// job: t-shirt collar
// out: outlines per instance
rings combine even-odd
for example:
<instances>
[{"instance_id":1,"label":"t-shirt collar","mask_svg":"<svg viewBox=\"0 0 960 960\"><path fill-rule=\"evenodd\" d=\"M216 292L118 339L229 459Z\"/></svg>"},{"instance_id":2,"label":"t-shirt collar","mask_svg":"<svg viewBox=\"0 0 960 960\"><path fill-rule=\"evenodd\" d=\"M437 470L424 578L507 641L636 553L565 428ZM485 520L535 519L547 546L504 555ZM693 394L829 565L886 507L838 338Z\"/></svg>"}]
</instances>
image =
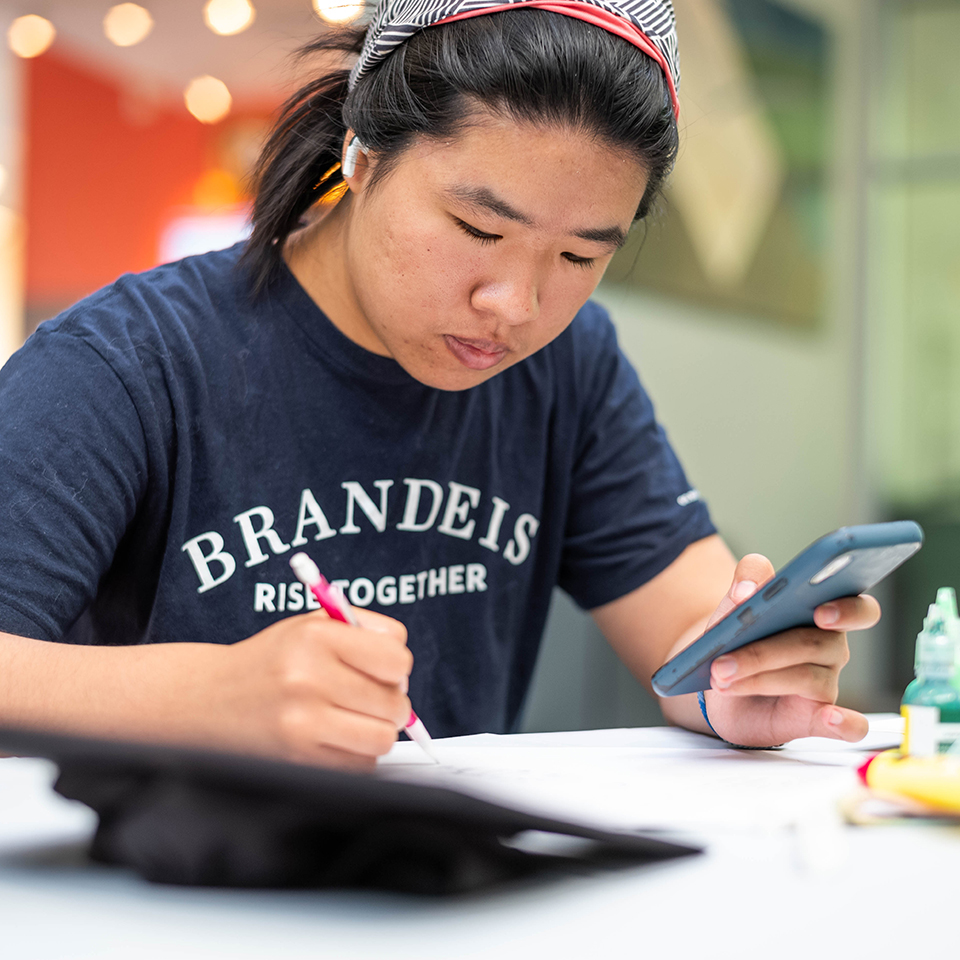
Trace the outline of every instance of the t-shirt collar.
<instances>
[{"instance_id":1,"label":"t-shirt collar","mask_svg":"<svg viewBox=\"0 0 960 960\"><path fill-rule=\"evenodd\" d=\"M382 384L427 388L408 373L394 359L376 354L357 344L336 327L305 290L285 262L281 262L275 281L270 287L268 295L275 308L283 311L301 330L323 359L338 367L346 369L353 375Z\"/></svg>"}]
</instances>

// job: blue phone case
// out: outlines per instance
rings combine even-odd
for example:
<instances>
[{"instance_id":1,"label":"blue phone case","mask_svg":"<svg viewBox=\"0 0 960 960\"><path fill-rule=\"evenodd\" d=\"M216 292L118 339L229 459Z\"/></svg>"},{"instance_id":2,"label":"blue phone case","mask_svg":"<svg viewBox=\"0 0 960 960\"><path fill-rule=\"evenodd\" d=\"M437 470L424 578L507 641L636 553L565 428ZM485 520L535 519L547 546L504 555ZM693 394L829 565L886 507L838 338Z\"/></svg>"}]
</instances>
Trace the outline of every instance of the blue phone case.
<instances>
[{"instance_id":1,"label":"blue phone case","mask_svg":"<svg viewBox=\"0 0 960 960\"><path fill-rule=\"evenodd\" d=\"M924 531L913 521L895 522L844 527L819 539L796 557L766 585L657 671L652 678L653 690L663 697L710 689L710 668L714 659L749 643L791 628L814 625L813 612L821 604L846 596L855 596L871 588L921 548Z\"/></svg>"}]
</instances>

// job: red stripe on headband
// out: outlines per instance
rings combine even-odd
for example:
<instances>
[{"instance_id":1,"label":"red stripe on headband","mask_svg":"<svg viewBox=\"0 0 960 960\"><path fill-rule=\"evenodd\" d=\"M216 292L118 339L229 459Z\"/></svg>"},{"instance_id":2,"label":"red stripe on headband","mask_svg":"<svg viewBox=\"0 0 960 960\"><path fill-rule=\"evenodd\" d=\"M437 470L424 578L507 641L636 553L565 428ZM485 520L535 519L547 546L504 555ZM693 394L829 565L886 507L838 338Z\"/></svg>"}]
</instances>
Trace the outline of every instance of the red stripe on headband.
<instances>
[{"instance_id":1,"label":"red stripe on headband","mask_svg":"<svg viewBox=\"0 0 960 960\"><path fill-rule=\"evenodd\" d=\"M576 0L517 0L517 2L500 4L454 14L430 25L437 26L455 21L498 12L503 12L526 7L537 8L579 19L601 28L626 40L652 58L660 67L666 79L675 117L679 118L679 102L676 87L667 60L661 52L635 24L599 7Z\"/></svg>"}]
</instances>

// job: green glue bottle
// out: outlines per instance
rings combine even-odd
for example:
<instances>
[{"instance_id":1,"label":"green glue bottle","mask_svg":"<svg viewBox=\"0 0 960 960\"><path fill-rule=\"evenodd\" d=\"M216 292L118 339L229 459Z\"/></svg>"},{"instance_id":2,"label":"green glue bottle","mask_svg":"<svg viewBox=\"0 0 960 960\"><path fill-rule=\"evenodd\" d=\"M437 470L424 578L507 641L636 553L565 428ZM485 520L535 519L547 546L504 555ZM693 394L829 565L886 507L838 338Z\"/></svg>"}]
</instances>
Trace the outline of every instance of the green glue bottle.
<instances>
[{"instance_id":1,"label":"green glue bottle","mask_svg":"<svg viewBox=\"0 0 960 960\"><path fill-rule=\"evenodd\" d=\"M956 739L960 739L960 692L954 684L960 644L960 619L957 614L956 594L952 588L942 588L938 593L936 602L930 605L922 630L917 636L915 666L916 679L909 684L903 696L901 707L913 706L934 707L939 709L939 723L937 733L938 748L940 752L948 750Z\"/></svg>"},{"instance_id":2,"label":"green glue bottle","mask_svg":"<svg viewBox=\"0 0 960 960\"><path fill-rule=\"evenodd\" d=\"M947 634L953 639L955 650L955 666L951 681L954 687L960 692L960 618L955 590L950 587L943 587L938 590L936 604L943 615Z\"/></svg>"},{"instance_id":3,"label":"green glue bottle","mask_svg":"<svg viewBox=\"0 0 960 960\"><path fill-rule=\"evenodd\" d=\"M960 618L958 614L956 593L953 588L946 587L939 589L937 597L937 603L943 611L947 621L948 629L954 639L956 655L955 669L952 680L954 688L960 693Z\"/></svg>"}]
</instances>

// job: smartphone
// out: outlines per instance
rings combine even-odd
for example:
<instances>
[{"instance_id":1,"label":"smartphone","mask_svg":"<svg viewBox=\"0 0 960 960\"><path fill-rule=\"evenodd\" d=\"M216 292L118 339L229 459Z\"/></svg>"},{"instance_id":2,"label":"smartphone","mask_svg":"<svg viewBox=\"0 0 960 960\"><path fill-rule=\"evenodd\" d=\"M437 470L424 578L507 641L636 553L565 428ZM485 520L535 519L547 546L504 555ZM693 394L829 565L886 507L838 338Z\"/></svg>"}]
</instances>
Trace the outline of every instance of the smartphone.
<instances>
[{"instance_id":1,"label":"smartphone","mask_svg":"<svg viewBox=\"0 0 960 960\"><path fill-rule=\"evenodd\" d=\"M880 581L920 549L923 541L923 530L914 521L898 521L841 528L817 540L775 575L773 579L658 670L652 678L652 687L659 696L672 696L710 689L710 668L714 659L752 642L791 628L814 625L813 612L820 605L843 597L859 595Z\"/></svg>"}]
</instances>

